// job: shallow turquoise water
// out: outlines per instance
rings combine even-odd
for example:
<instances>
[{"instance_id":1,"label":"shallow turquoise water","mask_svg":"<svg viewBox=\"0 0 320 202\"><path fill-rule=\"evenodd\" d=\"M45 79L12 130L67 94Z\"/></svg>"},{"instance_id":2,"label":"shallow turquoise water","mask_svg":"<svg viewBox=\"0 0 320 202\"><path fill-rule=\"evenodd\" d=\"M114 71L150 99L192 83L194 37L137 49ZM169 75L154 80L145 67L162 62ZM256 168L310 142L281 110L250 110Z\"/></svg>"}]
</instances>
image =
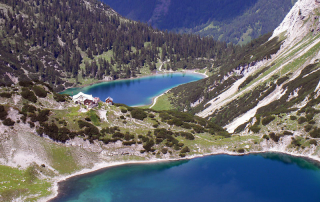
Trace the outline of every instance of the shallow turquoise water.
<instances>
[{"instance_id":1,"label":"shallow turquoise water","mask_svg":"<svg viewBox=\"0 0 320 202\"><path fill-rule=\"evenodd\" d=\"M178 86L178 85L195 81L202 79L204 76L200 74L186 73L170 73L166 74L160 74L141 78L125 80L119 80L108 82L104 82L81 88L76 88L68 89L62 93L74 95L81 91L87 94L91 94L95 97L99 97L103 101L109 96L113 98L115 103L122 103L131 106L143 105L147 105L152 103L152 98L157 96L174 87Z\"/></svg>"},{"instance_id":2,"label":"shallow turquoise water","mask_svg":"<svg viewBox=\"0 0 320 202\"><path fill-rule=\"evenodd\" d=\"M139 201L143 202L158 201L174 202L179 201L191 202L196 201L233 202L279 202L294 201L320 202L320 171L318 166L304 159L281 154L269 154L238 156L219 155L180 161L150 164L141 164L127 165L109 168L84 175L75 177L63 182L59 183L59 196L51 202L97 202L112 201L119 202L126 201L131 202Z\"/></svg>"}]
</instances>

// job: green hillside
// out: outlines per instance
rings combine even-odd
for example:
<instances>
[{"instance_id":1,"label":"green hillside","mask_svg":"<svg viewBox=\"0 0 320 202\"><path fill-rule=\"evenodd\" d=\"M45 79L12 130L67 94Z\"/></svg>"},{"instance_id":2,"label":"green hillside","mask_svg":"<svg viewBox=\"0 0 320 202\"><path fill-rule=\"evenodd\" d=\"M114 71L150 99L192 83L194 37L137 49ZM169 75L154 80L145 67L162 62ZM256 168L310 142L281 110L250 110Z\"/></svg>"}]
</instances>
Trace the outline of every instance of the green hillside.
<instances>
[{"instance_id":1,"label":"green hillside","mask_svg":"<svg viewBox=\"0 0 320 202\"><path fill-rule=\"evenodd\" d=\"M215 40L231 42L235 44L244 44L248 42L252 39L256 38L271 31L277 27L296 1L288 0L223 0L202 0L198 1L184 0L159 1L155 0L141 0L137 1L121 0L116 1L108 0L102 0L122 15L131 19L146 22L162 30L170 30L182 33L195 33L204 36L213 36Z\"/></svg>"}]
</instances>

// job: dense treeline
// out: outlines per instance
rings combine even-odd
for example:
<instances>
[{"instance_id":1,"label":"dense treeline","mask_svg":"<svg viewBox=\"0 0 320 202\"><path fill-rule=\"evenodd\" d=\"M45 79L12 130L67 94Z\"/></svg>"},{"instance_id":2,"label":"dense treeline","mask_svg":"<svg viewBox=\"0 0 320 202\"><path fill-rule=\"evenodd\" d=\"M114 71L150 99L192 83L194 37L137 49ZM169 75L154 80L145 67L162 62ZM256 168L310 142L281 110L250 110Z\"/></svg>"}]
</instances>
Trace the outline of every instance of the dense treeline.
<instances>
[{"instance_id":1,"label":"dense treeline","mask_svg":"<svg viewBox=\"0 0 320 202\"><path fill-rule=\"evenodd\" d=\"M202 62L199 58L205 58L218 59L226 56L230 51L234 51L234 46L228 46L223 42L217 42L210 38L203 38L193 35L182 35L155 30L146 24L130 21L120 17L109 7L94 0L86 1L68 0L38 0L34 1L14 0L0 0L10 7L0 10L0 25L2 30L0 47L1 69L1 84L13 84L12 75L16 76L21 79L39 79L60 90L73 84L66 81L74 78L77 83L79 75L85 78L101 79L108 77L115 79L133 77L139 73L143 66L155 71L157 61L169 61L165 67L173 69L177 67L188 68L197 67L197 61ZM111 55L109 58L105 57L94 58L109 51ZM90 58L86 62L82 61L84 57ZM85 65L80 68L81 62ZM203 65L210 66L209 62Z\"/></svg>"}]
</instances>

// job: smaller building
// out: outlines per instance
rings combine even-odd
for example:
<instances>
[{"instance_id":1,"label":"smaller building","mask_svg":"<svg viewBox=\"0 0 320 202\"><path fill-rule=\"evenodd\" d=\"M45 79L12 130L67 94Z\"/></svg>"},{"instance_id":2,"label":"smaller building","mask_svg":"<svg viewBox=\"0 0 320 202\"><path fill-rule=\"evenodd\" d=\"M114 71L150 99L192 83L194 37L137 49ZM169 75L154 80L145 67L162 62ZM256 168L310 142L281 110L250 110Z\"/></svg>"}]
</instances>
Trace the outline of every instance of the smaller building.
<instances>
[{"instance_id":1,"label":"smaller building","mask_svg":"<svg viewBox=\"0 0 320 202\"><path fill-rule=\"evenodd\" d=\"M72 97L74 102L77 104L81 104L85 105L89 107L93 107L97 106L100 101L100 98L98 97L93 97L92 95L88 95L81 92L76 95Z\"/></svg>"},{"instance_id":2,"label":"smaller building","mask_svg":"<svg viewBox=\"0 0 320 202\"><path fill-rule=\"evenodd\" d=\"M92 100L87 99L85 100L84 101L84 105L89 106L93 105L94 103L94 101Z\"/></svg>"},{"instance_id":3,"label":"smaller building","mask_svg":"<svg viewBox=\"0 0 320 202\"><path fill-rule=\"evenodd\" d=\"M93 101L94 99L92 95L88 95L81 92L77 93L79 94L73 96L72 98L75 103L78 104L84 104L84 101L87 100L91 100Z\"/></svg>"},{"instance_id":4,"label":"smaller building","mask_svg":"<svg viewBox=\"0 0 320 202\"><path fill-rule=\"evenodd\" d=\"M113 105L113 99L111 97L107 97L109 98L106 98L105 102L109 105Z\"/></svg>"}]
</instances>

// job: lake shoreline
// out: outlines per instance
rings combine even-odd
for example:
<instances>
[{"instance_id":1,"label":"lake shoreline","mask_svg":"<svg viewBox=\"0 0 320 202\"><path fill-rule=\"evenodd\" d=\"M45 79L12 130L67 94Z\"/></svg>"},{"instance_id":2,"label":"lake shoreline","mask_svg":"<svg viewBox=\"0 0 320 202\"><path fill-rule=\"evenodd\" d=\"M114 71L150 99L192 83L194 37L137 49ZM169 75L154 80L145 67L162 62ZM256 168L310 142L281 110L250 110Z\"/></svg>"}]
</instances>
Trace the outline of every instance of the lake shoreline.
<instances>
[{"instance_id":1,"label":"lake shoreline","mask_svg":"<svg viewBox=\"0 0 320 202\"><path fill-rule=\"evenodd\" d=\"M59 176L53 179L53 187L52 189L53 193L49 196L43 198L38 201L49 201L57 197L59 193L59 183L73 177L83 175L90 173L95 172L99 170L108 168L120 166L134 164L148 164L166 162L179 161L184 160L188 160L210 156L221 155L239 156L243 156L255 154L273 153L276 154L283 154L295 157L302 158L313 163L320 163L320 158L312 155L306 155L289 152L283 151L269 150L271 151L255 151L243 153L230 152L226 151L219 151L206 154L188 156L184 158L162 159L153 159L137 161L127 161L103 162L97 163L91 168L86 168L72 174L64 176Z\"/></svg>"},{"instance_id":2,"label":"lake shoreline","mask_svg":"<svg viewBox=\"0 0 320 202\"><path fill-rule=\"evenodd\" d=\"M122 78L114 80L102 80L94 81L94 82L89 84L85 84L73 87L69 87L57 93L61 93L69 89L76 88L82 88L90 86L96 84L102 83L106 83L110 82L119 81L132 80L137 79L154 76L157 75L165 74L176 73L190 73L202 75L206 78L209 76L204 73L196 72L199 69L191 69L193 70L175 71L160 71L156 73L148 74L150 75L145 75L134 77L126 78Z\"/></svg>"}]
</instances>

